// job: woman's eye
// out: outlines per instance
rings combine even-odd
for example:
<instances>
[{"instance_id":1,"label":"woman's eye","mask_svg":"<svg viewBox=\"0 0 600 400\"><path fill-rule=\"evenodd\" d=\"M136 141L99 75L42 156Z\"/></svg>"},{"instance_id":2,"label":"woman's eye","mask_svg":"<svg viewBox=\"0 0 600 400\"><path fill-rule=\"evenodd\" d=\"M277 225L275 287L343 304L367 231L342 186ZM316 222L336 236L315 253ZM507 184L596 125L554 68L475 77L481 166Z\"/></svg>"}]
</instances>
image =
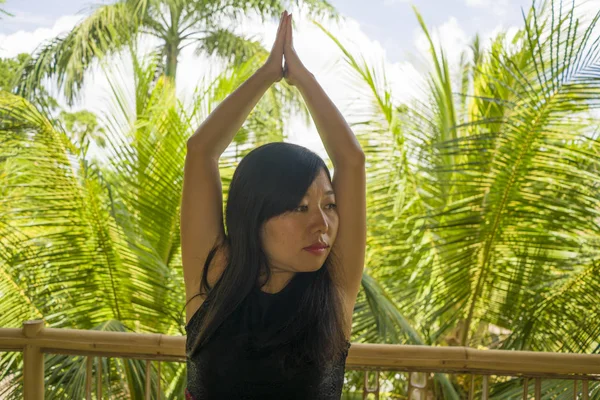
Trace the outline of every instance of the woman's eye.
<instances>
[{"instance_id":1,"label":"woman's eye","mask_svg":"<svg viewBox=\"0 0 600 400\"><path fill-rule=\"evenodd\" d=\"M304 209L309 207L307 206L301 206L297 207L294 211L303 211L300 209ZM337 205L333 203L329 203L331 204L328 204L328 206L332 206L329 208L331 209L337 208Z\"/></svg>"}]
</instances>

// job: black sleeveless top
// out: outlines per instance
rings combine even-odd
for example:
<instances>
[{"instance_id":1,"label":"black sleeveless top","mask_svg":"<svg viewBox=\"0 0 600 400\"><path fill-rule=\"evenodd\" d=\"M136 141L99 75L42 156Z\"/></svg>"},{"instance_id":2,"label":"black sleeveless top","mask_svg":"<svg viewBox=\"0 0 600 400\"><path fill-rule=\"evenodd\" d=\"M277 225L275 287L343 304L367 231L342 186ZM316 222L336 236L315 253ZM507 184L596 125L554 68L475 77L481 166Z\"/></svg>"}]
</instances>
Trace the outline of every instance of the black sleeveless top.
<instances>
[{"instance_id":1,"label":"black sleeveless top","mask_svg":"<svg viewBox=\"0 0 600 400\"><path fill-rule=\"evenodd\" d=\"M315 272L296 274L280 292L272 294L263 292L257 286L215 332L208 342L191 357L187 357L187 377L186 400L270 399L325 400L340 400L344 379L345 363L351 343L347 341L347 349L332 366L326 369L303 364L290 374L284 374L277 364L285 354L287 347L283 346L273 351L253 351L253 338L269 336L289 318L293 315L303 291L311 281ZM206 300L191 318L186 326L186 352L190 351L195 339L199 333L199 326L205 312ZM287 346L294 346L292 341Z\"/></svg>"}]
</instances>

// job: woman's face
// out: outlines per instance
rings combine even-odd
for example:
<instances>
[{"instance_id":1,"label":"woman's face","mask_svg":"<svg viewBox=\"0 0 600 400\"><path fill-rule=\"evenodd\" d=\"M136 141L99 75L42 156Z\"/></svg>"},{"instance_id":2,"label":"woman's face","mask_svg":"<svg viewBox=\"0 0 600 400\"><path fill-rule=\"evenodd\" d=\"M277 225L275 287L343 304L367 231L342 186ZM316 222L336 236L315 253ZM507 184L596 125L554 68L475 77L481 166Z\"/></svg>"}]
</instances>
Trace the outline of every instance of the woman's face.
<instances>
[{"instance_id":1,"label":"woman's face","mask_svg":"<svg viewBox=\"0 0 600 400\"><path fill-rule=\"evenodd\" d=\"M262 245L272 271L309 272L320 269L332 248L336 238L339 224L339 218L335 203L335 197L332 186L324 170L322 168L319 174L312 183L297 209L272 218L266 221L261 232ZM317 241L325 242L329 247L321 254L315 254L304 249Z\"/></svg>"}]
</instances>

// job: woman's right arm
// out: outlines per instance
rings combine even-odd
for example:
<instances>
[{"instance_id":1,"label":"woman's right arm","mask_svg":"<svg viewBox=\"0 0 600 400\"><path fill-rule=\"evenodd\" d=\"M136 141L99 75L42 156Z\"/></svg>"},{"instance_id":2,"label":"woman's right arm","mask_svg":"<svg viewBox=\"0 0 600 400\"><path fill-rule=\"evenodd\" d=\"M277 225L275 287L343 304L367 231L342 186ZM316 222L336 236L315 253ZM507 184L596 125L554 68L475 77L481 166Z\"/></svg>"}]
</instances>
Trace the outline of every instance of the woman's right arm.
<instances>
[{"instance_id":1,"label":"woman's right arm","mask_svg":"<svg viewBox=\"0 0 600 400\"><path fill-rule=\"evenodd\" d=\"M262 97L266 91L275 81L272 75L266 68L260 67L257 71L215 108L187 142L188 154L192 153L197 150L202 154L218 159L232 141L235 135L247 118L250 112Z\"/></svg>"},{"instance_id":2,"label":"woman's right arm","mask_svg":"<svg viewBox=\"0 0 600 400\"><path fill-rule=\"evenodd\" d=\"M269 73L261 68L218 106L187 141L187 153L185 158L183 188L180 219L181 233L182 260L186 294L186 302L198 294L206 258L214 245L222 243L225 237L223 222L222 201L222 192L218 159L231 142L234 136L260 98L273 82ZM186 305L186 322L202 304L202 296L197 296ZM221 271L212 271L215 277Z\"/></svg>"},{"instance_id":3,"label":"woman's right arm","mask_svg":"<svg viewBox=\"0 0 600 400\"><path fill-rule=\"evenodd\" d=\"M229 145L253 108L271 85L281 80L283 76L282 62L287 12L283 12L281 17L275 42L266 63L210 113L208 117L187 141L187 152L185 160L183 189L180 220L181 232L182 259L187 301L198 293L205 261L212 247L223 242L225 237L223 224L222 205L222 192L218 161L220 157ZM187 322L203 302L197 297L186 306ZM207 278L211 278L211 271L207 271ZM220 272L214 270L215 276Z\"/></svg>"},{"instance_id":4,"label":"woman's right arm","mask_svg":"<svg viewBox=\"0 0 600 400\"><path fill-rule=\"evenodd\" d=\"M283 76L283 45L285 40L287 11L284 11L281 16L275 42L267 60L256 72L231 94L212 112L191 137L187 140L188 154L195 148L203 154L218 159L232 141L235 135L247 118L250 112L256 105L265 92L272 84L281 80Z\"/></svg>"}]
</instances>

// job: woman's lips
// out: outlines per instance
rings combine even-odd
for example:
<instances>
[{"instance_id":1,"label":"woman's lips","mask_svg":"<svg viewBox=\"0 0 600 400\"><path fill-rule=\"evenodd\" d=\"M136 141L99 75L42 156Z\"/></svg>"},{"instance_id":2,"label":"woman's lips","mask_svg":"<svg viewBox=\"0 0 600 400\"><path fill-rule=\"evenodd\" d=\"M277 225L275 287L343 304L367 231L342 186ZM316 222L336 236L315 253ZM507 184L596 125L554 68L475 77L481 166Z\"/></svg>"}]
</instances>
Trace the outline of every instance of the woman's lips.
<instances>
[{"instance_id":1,"label":"woman's lips","mask_svg":"<svg viewBox=\"0 0 600 400\"><path fill-rule=\"evenodd\" d=\"M320 255L325 253L328 247L310 248L304 248L304 250L317 255Z\"/></svg>"}]
</instances>

